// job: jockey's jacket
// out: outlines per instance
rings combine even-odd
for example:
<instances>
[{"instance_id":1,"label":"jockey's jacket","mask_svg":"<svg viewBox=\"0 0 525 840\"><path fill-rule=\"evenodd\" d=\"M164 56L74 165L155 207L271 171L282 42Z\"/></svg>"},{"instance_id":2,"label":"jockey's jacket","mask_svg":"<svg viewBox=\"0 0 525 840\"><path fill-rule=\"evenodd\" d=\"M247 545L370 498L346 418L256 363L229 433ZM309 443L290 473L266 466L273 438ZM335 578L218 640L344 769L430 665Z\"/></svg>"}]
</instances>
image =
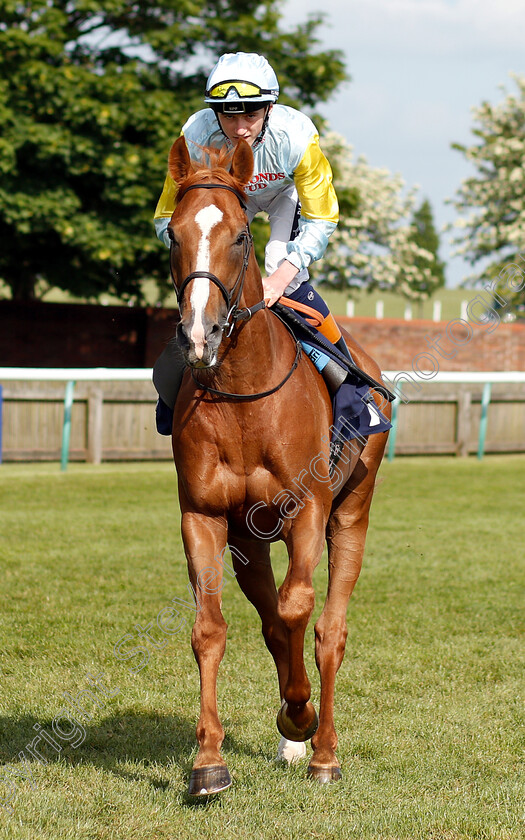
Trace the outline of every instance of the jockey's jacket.
<instances>
[{"instance_id":1,"label":"jockey's jacket","mask_svg":"<svg viewBox=\"0 0 525 840\"><path fill-rule=\"evenodd\" d=\"M332 180L331 168L319 145L319 137L313 122L301 112L287 106L274 105L270 113L267 127L262 141L256 141L252 148L254 156L254 175L245 188L249 223L259 210L268 213L272 233L266 248L265 269L270 275L285 258L300 270L287 289L286 294L296 289L308 278L307 266L323 256L330 236L337 226L339 215L338 203ZM212 109L204 109L192 115L182 129L190 155L196 161L200 160L203 146L219 147L232 145L222 132ZM177 186L168 173L154 217L157 236L168 246L167 226L175 208ZM300 203L299 232L291 239L299 201Z\"/></svg>"}]
</instances>

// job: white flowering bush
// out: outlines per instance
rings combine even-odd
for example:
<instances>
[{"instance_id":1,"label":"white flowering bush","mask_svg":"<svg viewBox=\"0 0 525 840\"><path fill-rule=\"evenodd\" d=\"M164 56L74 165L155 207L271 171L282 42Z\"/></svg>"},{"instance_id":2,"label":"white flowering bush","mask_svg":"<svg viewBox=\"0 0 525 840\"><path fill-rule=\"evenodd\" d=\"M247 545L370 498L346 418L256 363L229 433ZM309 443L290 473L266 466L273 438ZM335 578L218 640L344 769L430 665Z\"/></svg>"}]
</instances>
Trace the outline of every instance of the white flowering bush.
<instances>
[{"instance_id":1,"label":"white flowering bush","mask_svg":"<svg viewBox=\"0 0 525 840\"><path fill-rule=\"evenodd\" d=\"M401 291L407 298L420 299L428 296L432 281L433 254L417 246L412 240L414 228L411 220L415 209L417 188L406 191L403 179L398 175L392 175L388 170L371 167L363 156L354 159L353 149L342 136L334 132L327 132L321 139L323 150L330 162L334 173L334 183L340 203L340 219L338 227L332 236L324 258L310 267L313 278L344 289L361 288Z\"/></svg>"},{"instance_id":2,"label":"white flowering bush","mask_svg":"<svg viewBox=\"0 0 525 840\"><path fill-rule=\"evenodd\" d=\"M456 230L452 240L456 246L455 253L460 254L474 266L483 259L483 271L467 279L477 281L497 276L505 264L513 263L525 244L525 77L511 74L517 88L517 93L508 93L502 101L495 105L485 102L473 109L474 125L472 131L477 141L470 147L454 143L453 148L459 150L473 166L474 174L463 180L452 202L459 214L451 229Z\"/></svg>"}]
</instances>

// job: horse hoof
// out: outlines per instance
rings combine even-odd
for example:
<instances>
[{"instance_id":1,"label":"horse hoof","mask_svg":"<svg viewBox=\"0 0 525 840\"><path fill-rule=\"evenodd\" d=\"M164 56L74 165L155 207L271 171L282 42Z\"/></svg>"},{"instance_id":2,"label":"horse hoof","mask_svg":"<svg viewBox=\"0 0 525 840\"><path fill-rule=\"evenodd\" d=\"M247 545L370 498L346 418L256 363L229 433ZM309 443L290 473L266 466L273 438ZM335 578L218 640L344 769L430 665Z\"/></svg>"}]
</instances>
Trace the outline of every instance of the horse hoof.
<instances>
[{"instance_id":1,"label":"horse hoof","mask_svg":"<svg viewBox=\"0 0 525 840\"><path fill-rule=\"evenodd\" d=\"M217 793L230 787L232 782L228 769L225 765L217 765L213 766L196 768L192 770L189 783L188 792L189 796L206 796Z\"/></svg>"},{"instance_id":2,"label":"horse hoof","mask_svg":"<svg viewBox=\"0 0 525 840\"><path fill-rule=\"evenodd\" d=\"M335 782L342 780L342 775L341 768L336 765L329 767L322 767L309 765L307 773L308 778L314 779L321 784L325 784Z\"/></svg>"},{"instance_id":3,"label":"horse hoof","mask_svg":"<svg viewBox=\"0 0 525 840\"><path fill-rule=\"evenodd\" d=\"M308 702L305 707L305 710L310 717L310 722L306 724L305 728L302 728L293 722L288 713L288 704L284 701L277 715L277 726L278 730L283 737L292 741L307 741L314 735L317 730L319 721L316 711L312 704Z\"/></svg>"}]
</instances>

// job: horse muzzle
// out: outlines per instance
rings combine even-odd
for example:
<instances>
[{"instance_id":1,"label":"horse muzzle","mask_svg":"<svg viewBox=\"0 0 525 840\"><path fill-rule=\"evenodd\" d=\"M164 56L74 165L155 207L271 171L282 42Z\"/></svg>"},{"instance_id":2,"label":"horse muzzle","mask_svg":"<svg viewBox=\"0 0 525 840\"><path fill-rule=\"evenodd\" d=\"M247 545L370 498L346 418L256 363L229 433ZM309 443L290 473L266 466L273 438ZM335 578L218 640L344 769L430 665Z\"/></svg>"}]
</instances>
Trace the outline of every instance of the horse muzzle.
<instances>
[{"instance_id":1,"label":"horse muzzle","mask_svg":"<svg viewBox=\"0 0 525 840\"><path fill-rule=\"evenodd\" d=\"M187 325L181 322L177 329L177 339L187 365L196 369L206 369L213 368L218 362L218 351L223 335L222 327L218 324L214 324L199 330L195 329L193 324Z\"/></svg>"}]
</instances>

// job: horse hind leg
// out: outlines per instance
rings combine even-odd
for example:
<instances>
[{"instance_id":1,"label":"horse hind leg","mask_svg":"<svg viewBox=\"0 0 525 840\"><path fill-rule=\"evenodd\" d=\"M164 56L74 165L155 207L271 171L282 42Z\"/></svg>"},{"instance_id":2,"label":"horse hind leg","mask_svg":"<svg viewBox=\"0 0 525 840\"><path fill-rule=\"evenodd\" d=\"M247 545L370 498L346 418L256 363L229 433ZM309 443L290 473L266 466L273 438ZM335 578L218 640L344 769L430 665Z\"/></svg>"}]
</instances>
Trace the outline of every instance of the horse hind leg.
<instances>
[{"instance_id":1,"label":"horse hind leg","mask_svg":"<svg viewBox=\"0 0 525 840\"><path fill-rule=\"evenodd\" d=\"M327 598L322 613L315 626L315 659L320 674L321 690L319 713L319 726L312 740L313 753L308 769L308 775L322 782L338 781L342 777L340 765L335 752L338 741L333 719L334 705L335 678L344 656L347 635L346 616L347 604L358 577L360 564L357 560L350 568L344 568L346 551L335 546L329 542L329 573L330 577Z\"/></svg>"},{"instance_id":2,"label":"horse hind leg","mask_svg":"<svg viewBox=\"0 0 525 840\"><path fill-rule=\"evenodd\" d=\"M288 637L289 672L284 691L284 701L277 717L277 726L282 736L293 741L308 741L316 730L318 723L317 714L310 700L311 687L304 664L304 636L314 605L313 573L323 551L325 525L323 507L311 505L300 513L295 520L286 539L289 556L288 572L279 590L278 614L286 626Z\"/></svg>"},{"instance_id":3,"label":"horse hind leg","mask_svg":"<svg viewBox=\"0 0 525 840\"><path fill-rule=\"evenodd\" d=\"M329 562L329 579L327 596L323 610L315 626L315 649L316 663L320 674L321 692L318 729L312 740L313 753L308 770L308 775L322 783L337 781L342 778L341 768L335 752L338 740L334 724L334 695L336 675L344 657L347 635L346 615L348 602L360 573L368 524L369 511L374 489L375 477L382 453L382 448L376 459L367 458L368 468L363 460L359 462L347 486L332 513L328 524L327 535ZM370 456L376 448L375 442L366 455Z\"/></svg>"}]
</instances>

